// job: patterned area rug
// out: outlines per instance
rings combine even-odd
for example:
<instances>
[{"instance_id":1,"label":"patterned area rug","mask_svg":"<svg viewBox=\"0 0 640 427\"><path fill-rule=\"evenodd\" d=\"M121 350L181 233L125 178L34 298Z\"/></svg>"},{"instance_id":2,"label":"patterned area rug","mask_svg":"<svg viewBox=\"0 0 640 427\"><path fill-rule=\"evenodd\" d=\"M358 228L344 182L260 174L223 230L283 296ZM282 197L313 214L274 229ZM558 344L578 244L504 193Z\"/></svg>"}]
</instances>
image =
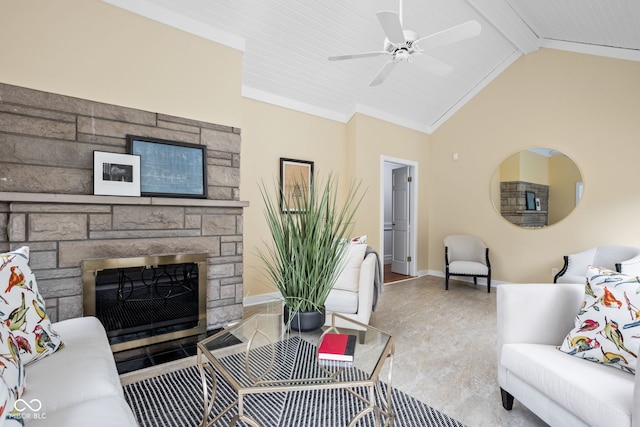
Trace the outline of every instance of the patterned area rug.
<instances>
[{"instance_id":1,"label":"patterned area rug","mask_svg":"<svg viewBox=\"0 0 640 427\"><path fill-rule=\"evenodd\" d=\"M194 427L200 424L203 414L203 402L201 377L197 367L193 366L128 385L124 388L125 396L141 427ZM245 414L249 415L264 427L276 427L323 426L328 427L347 426L352 418L365 408L365 404L346 391L337 389L280 393L272 393L249 396L244 401ZM392 387L392 402L395 419L393 425L397 427L464 427L462 424L402 392ZM217 414L236 398L236 392L217 374L218 387L213 412ZM292 369L300 369L300 360L313 360L313 358L301 357L301 353L315 352L315 346L300 339L296 344L297 351L290 353L291 344L287 345L287 352L290 356ZM368 414L358 422L358 426L371 427L375 426L374 414ZM238 412L234 408L217 422L216 426L228 426L232 416ZM211 387L211 379L207 378L208 386ZM240 421L237 425L242 426L248 425ZM240 360L232 362L242 366Z\"/></svg>"}]
</instances>

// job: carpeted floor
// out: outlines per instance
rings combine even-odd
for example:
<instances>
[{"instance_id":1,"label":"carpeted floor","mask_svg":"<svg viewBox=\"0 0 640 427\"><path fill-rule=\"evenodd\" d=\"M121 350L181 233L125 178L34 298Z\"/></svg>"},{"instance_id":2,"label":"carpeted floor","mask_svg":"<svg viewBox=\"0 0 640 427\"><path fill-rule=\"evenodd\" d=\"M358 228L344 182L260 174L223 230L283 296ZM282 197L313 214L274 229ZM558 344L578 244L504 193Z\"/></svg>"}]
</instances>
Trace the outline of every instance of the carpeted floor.
<instances>
[{"instance_id":1,"label":"carpeted floor","mask_svg":"<svg viewBox=\"0 0 640 427\"><path fill-rule=\"evenodd\" d=\"M203 412L201 376L197 367L192 366L124 386L125 397L132 408L141 427L158 427L197 426L202 419ZM327 427L345 426L365 407L364 403L345 390L331 389L298 392L262 394L246 398L244 404L246 414L251 416L264 427L296 427L300 426ZM421 402L394 388L391 393L395 427L419 426L424 427L464 427L460 423ZM294 345L299 349L291 353L289 343L286 352L292 359L286 365L296 372L310 370L312 377L318 369L314 358L315 346L299 339ZM219 413L238 396L222 377L217 376L218 387L213 412ZM373 414L368 414L358 422L358 426L367 427L376 425ZM237 411L233 409L219 420L216 425L227 426ZM226 359L229 366L242 366L242 359ZM362 373L353 369L348 375L356 380ZM307 362L304 367L305 359L314 361L313 365ZM208 387L211 387L211 378L207 376Z\"/></svg>"}]
</instances>

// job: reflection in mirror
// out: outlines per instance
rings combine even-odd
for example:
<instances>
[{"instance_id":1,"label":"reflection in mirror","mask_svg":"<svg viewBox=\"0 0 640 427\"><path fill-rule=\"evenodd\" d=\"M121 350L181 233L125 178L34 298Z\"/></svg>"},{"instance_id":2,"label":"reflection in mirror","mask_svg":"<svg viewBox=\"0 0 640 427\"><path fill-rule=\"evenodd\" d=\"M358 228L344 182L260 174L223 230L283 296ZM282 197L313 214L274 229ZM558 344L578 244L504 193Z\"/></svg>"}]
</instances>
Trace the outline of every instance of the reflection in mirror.
<instances>
[{"instance_id":1,"label":"reflection in mirror","mask_svg":"<svg viewBox=\"0 0 640 427\"><path fill-rule=\"evenodd\" d=\"M572 211L579 202L583 191L582 176L576 164L568 157L559 151L547 148L533 148L516 153L504 161L493 176L491 183L491 196L494 207L506 220L521 227L530 229L541 228L554 224L563 219Z\"/></svg>"}]
</instances>

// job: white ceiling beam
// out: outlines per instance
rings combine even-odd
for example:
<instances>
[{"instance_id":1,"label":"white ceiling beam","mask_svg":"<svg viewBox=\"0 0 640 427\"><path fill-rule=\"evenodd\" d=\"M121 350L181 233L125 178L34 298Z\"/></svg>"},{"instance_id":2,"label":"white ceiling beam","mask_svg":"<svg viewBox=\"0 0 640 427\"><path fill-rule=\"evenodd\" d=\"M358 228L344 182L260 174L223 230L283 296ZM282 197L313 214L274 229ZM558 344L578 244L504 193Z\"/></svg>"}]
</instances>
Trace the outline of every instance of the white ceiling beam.
<instances>
[{"instance_id":1,"label":"white ceiling beam","mask_svg":"<svg viewBox=\"0 0 640 427\"><path fill-rule=\"evenodd\" d=\"M524 54L527 54L538 50L540 46L540 40L532 30L505 0L465 0L469 5L486 20L511 43Z\"/></svg>"},{"instance_id":2,"label":"white ceiling beam","mask_svg":"<svg viewBox=\"0 0 640 427\"><path fill-rule=\"evenodd\" d=\"M479 93L522 55L520 51L515 48L511 55L505 58L503 62L473 86L470 91L454 104L446 111L431 125L427 131L428 135L434 132L467 103Z\"/></svg>"}]
</instances>

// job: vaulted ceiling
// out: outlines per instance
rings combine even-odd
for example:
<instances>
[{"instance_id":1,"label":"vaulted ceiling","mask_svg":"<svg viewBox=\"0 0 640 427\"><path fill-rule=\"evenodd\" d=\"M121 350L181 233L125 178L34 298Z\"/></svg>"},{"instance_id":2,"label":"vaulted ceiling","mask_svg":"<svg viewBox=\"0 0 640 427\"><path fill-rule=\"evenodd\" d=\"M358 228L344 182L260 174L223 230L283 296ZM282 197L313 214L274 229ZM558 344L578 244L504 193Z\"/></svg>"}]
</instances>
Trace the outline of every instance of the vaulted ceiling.
<instances>
[{"instance_id":1,"label":"vaulted ceiling","mask_svg":"<svg viewBox=\"0 0 640 427\"><path fill-rule=\"evenodd\" d=\"M427 50L428 55L454 68L447 76L433 74L414 64L399 62L384 83L373 87L368 85L390 57L381 56L329 62L329 56L382 50L385 34L376 15L380 11L400 11L399 0L103 0L111 4L243 51L242 91L244 96L344 122L358 112L428 133L432 132L466 102L518 58L542 48L551 48L636 61L640 61L640 0L403 0L402 5L402 26L423 37L472 20L479 22L482 29L478 36Z\"/></svg>"}]
</instances>

